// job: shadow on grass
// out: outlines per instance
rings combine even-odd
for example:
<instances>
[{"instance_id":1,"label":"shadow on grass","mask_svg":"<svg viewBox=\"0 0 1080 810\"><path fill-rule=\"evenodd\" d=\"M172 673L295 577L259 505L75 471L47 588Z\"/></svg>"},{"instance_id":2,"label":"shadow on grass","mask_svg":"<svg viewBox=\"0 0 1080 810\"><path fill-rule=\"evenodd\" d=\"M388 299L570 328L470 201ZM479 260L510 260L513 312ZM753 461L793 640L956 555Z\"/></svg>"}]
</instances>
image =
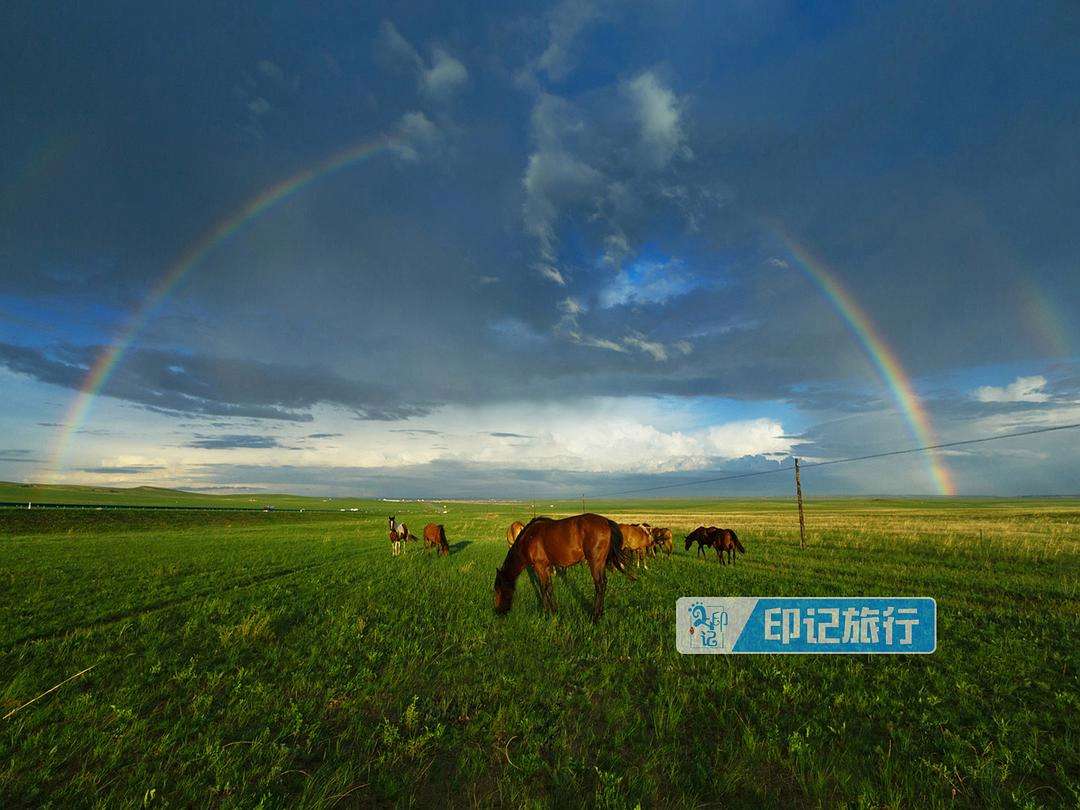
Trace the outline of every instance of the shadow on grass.
<instances>
[{"instance_id":1,"label":"shadow on grass","mask_svg":"<svg viewBox=\"0 0 1080 810\"><path fill-rule=\"evenodd\" d=\"M570 569L561 568L557 570L558 581L566 586L566 587L573 595L574 599L582 609L588 612L592 610L593 605L591 597L586 596L585 594L569 573Z\"/></svg>"},{"instance_id":2,"label":"shadow on grass","mask_svg":"<svg viewBox=\"0 0 1080 810\"><path fill-rule=\"evenodd\" d=\"M452 555L461 552L475 541L461 540L449 545L450 554Z\"/></svg>"}]
</instances>

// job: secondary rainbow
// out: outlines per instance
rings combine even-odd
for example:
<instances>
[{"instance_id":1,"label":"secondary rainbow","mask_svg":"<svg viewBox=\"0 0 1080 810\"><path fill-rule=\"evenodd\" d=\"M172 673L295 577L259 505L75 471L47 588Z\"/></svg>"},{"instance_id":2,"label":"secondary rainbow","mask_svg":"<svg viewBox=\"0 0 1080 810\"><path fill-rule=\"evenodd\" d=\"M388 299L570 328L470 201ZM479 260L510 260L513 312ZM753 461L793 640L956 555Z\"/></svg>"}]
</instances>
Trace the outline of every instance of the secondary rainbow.
<instances>
[{"instance_id":1,"label":"secondary rainbow","mask_svg":"<svg viewBox=\"0 0 1080 810\"><path fill-rule=\"evenodd\" d=\"M822 262L782 229L774 225L771 230L782 242L797 265L824 294L841 316L848 328L864 349L887 386L920 446L930 446L938 443L931 421L897 355L884 340L867 314L834 273ZM939 493L949 497L957 493L950 471L938 451L931 450L926 453L930 475Z\"/></svg>"},{"instance_id":2,"label":"secondary rainbow","mask_svg":"<svg viewBox=\"0 0 1080 810\"><path fill-rule=\"evenodd\" d=\"M50 457L49 469L55 472L60 470L70 439L85 421L94 400L142 329L173 290L207 255L249 223L274 206L319 179L393 148L398 139L393 136L382 136L344 149L298 172L255 195L223 220L206 231L182 253L154 285L148 295L110 345L101 352L88 372L64 420Z\"/></svg>"}]
</instances>

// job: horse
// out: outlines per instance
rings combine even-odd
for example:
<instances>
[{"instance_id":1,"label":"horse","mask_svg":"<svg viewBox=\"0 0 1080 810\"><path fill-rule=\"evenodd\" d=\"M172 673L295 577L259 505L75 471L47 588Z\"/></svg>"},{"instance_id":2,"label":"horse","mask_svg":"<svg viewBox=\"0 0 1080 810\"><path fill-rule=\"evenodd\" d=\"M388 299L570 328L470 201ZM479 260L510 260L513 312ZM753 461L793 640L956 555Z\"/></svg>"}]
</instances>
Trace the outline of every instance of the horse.
<instances>
[{"instance_id":1,"label":"horse","mask_svg":"<svg viewBox=\"0 0 1080 810\"><path fill-rule=\"evenodd\" d=\"M425 548L438 548L438 556L449 556L449 547L443 524L428 523L425 527L423 532L424 544Z\"/></svg>"},{"instance_id":2,"label":"horse","mask_svg":"<svg viewBox=\"0 0 1080 810\"><path fill-rule=\"evenodd\" d=\"M710 533L716 530L716 527L709 527L699 526L686 536L685 543L685 550L688 551L695 541L698 543L698 552L696 556L700 556L704 554L704 548L712 547L713 543Z\"/></svg>"},{"instance_id":3,"label":"horse","mask_svg":"<svg viewBox=\"0 0 1080 810\"><path fill-rule=\"evenodd\" d=\"M587 513L558 520L535 518L526 525L509 550L502 566L497 568L494 584L494 608L497 613L505 614L511 609L516 581L525 568L532 568L538 578L543 608L554 614L557 608L554 600L552 575L554 567L565 568L584 562L588 564L594 582L595 594L592 614L593 622L598 621L603 612L607 568L614 568L634 579L624 566L623 537L617 524L597 514Z\"/></svg>"},{"instance_id":4,"label":"horse","mask_svg":"<svg viewBox=\"0 0 1080 810\"><path fill-rule=\"evenodd\" d=\"M627 524L619 523L618 527L623 537L623 548L634 553L637 559L637 568L641 567L644 559L645 570L648 570L646 557L647 551L652 542L652 535L642 524Z\"/></svg>"},{"instance_id":5,"label":"horse","mask_svg":"<svg viewBox=\"0 0 1080 810\"><path fill-rule=\"evenodd\" d=\"M653 539L653 544L654 554L662 550L669 558L673 551L673 535L670 528L652 527L651 531Z\"/></svg>"},{"instance_id":6,"label":"horse","mask_svg":"<svg viewBox=\"0 0 1080 810\"><path fill-rule=\"evenodd\" d=\"M514 521L508 528L506 532L506 538L508 547L513 545L514 542L524 527L524 524L519 521Z\"/></svg>"},{"instance_id":7,"label":"horse","mask_svg":"<svg viewBox=\"0 0 1080 810\"><path fill-rule=\"evenodd\" d=\"M713 539L713 546L716 550L721 563L724 564L724 553L726 552L728 556L728 562L734 565L735 552L746 553L735 532L731 529L721 528L710 532Z\"/></svg>"},{"instance_id":8,"label":"horse","mask_svg":"<svg viewBox=\"0 0 1080 810\"><path fill-rule=\"evenodd\" d=\"M392 556L397 556L402 553L402 544L401 537L395 529L391 529L388 534L392 547Z\"/></svg>"},{"instance_id":9,"label":"horse","mask_svg":"<svg viewBox=\"0 0 1080 810\"><path fill-rule=\"evenodd\" d=\"M439 524L429 523L424 527L423 536L423 543L425 550L431 548L438 548L438 532Z\"/></svg>"}]
</instances>

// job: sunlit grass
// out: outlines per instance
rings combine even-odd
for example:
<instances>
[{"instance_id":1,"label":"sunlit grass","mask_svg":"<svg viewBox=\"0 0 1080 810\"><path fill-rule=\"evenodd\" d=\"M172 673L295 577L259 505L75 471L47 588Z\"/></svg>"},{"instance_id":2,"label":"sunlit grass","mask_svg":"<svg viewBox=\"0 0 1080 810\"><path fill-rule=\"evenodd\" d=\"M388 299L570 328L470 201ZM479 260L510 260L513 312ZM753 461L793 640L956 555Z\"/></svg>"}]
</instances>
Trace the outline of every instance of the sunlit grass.
<instances>
[{"instance_id":1,"label":"sunlit grass","mask_svg":"<svg viewBox=\"0 0 1080 810\"><path fill-rule=\"evenodd\" d=\"M801 548L791 503L741 501L588 504L620 520L645 520L676 529L676 556L658 560L635 582L613 574L602 622L589 621L592 582L580 566L555 582L560 615L545 617L531 583L523 578L513 612L501 619L492 612L492 579L505 551L504 528L530 506L394 504L394 511L416 531L429 521L444 523L453 554L441 559L412 543L404 557L391 558L385 535L385 505L367 503L360 514L71 513L0 514L0 699L4 714L92 663L95 669L0 723L0 794L4 805L246 805L417 804L632 807L725 804L920 806L958 802L971 806L1075 805L1079 799L1078 584L1080 506L1070 502L810 502L806 548ZM939 651L930 657L680 657L674 650L674 602L679 595L921 595L938 599ZM682 552L682 534L700 523L735 527L749 552L732 567ZM546 513L571 513L569 502Z\"/></svg>"}]
</instances>

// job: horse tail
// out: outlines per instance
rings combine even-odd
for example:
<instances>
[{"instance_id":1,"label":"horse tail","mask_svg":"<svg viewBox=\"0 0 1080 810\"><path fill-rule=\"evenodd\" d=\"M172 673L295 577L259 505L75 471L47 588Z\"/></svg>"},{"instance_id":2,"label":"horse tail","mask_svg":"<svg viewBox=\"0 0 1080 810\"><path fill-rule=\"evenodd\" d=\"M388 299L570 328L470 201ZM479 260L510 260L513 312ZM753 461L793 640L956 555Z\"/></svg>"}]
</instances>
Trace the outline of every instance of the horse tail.
<instances>
[{"instance_id":1,"label":"horse tail","mask_svg":"<svg viewBox=\"0 0 1080 810\"><path fill-rule=\"evenodd\" d=\"M745 549L740 542L735 532L731 529L730 534L735 547L740 553L745 554Z\"/></svg>"},{"instance_id":2,"label":"horse tail","mask_svg":"<svg viewBox=\"0 0 1080 810\"><path fill-rule=\"evenodd\" d=\"M623 547L623 536L618 524L608 519L611 541L606 562L606 567L614 568L632 579L637 579L625 567L633 554Z\"/></svg>"}]
</instances>

